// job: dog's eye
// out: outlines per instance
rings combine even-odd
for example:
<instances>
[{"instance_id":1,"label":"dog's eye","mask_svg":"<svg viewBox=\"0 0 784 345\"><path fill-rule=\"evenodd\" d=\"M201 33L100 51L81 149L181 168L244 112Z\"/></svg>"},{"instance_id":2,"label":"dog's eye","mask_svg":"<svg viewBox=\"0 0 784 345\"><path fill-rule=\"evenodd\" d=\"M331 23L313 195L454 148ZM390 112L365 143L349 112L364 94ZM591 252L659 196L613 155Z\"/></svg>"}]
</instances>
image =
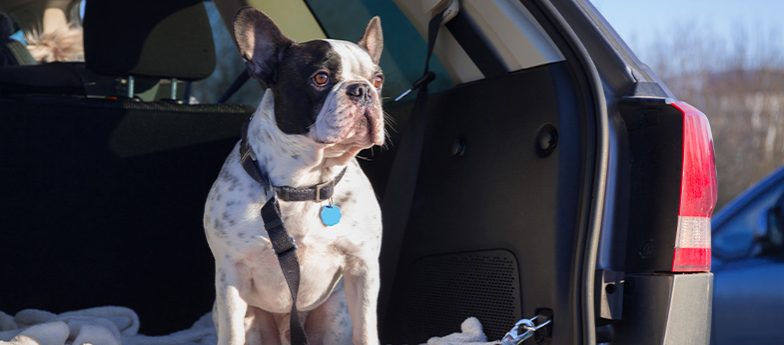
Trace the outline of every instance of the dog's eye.
<instances>
[{"instance_id":1,"label":"dog's eye","mask_svg":"<svg viewBox=\"0 0 784 345\"><path fill-rule=\"evenodd\" d=\"M382 87L384 80L384 79L382 75L378 75L374 77L372 83L375 88L379 89Z\"/></svg>"},{"instance_id":2,"label":"dog's eye","mask_svg":"<svg viewBox=\"0 0 784 345\"><path fill-rule=\"evenodd\" d=\"M316 86L321 86L319 87L326 85L329 81L329 77L327 73L322 71L315 74L312 78L313 82Z\"/></svg>"}]
</instances>

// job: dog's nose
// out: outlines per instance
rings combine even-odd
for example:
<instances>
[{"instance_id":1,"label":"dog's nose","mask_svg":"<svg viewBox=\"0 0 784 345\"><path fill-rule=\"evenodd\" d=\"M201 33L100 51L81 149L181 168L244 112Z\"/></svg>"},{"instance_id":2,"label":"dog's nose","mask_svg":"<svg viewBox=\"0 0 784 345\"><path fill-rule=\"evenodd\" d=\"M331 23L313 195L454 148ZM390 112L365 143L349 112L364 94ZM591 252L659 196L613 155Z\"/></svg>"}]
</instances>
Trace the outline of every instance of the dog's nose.
<instances>
[{"instance_id":1,"label":"dog's nose","mask_svg":"<svg viewBox=\"0 0 784 345\"><path fill-rule=\"evenodd\" d=\"M346 86L346 91L347 95L353 99L358 101L365 102L369 101L371 96L370 93L370 86L365 83L357 83Z\"/></svg>"}]
</instances>

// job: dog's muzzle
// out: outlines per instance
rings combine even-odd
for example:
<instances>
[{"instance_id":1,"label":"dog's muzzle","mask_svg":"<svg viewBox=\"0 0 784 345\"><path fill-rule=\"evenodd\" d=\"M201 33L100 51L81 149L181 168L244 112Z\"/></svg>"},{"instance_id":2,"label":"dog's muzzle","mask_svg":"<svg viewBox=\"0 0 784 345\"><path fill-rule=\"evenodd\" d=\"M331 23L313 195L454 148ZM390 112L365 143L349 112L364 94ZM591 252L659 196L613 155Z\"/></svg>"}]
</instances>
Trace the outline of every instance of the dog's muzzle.
<instances>
[{"instance_id":1,"label":"dog's muzzle","mask_svg":"<svg viewBox=\"0 0 784 345\"><path fill-rule=\"evenodd\" d=\"M344 87L347 98L345 101L352 103L353 115L353 136L356 142L363 146L383 145L384 133L383 113L380 106L379 96L374 88L366 82L361 81L349 84Z\"/></svg>"},{"instance_id":2,"label":"dog's muzzle","mask_svg":"<svg viewBox=\"0 0 784 345\"><path fill-rule=\"evenodd\" d=\"M373 100L371 92L374 92L369 84L362 82L346 85L346 93L351 100L361 105L368 106Z\"/></svg>"}]
</instances>

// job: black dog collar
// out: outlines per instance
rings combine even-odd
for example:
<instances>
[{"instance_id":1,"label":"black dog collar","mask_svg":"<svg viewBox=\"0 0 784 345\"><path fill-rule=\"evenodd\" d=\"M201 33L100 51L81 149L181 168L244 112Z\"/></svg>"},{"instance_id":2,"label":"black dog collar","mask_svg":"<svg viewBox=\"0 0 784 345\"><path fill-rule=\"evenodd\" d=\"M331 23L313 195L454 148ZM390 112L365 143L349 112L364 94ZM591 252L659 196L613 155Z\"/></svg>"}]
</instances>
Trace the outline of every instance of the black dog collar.
<instances>
[{"instance_id":1,"label":"black dog collar","mask_svg":"<svg viewBox=\"0 0 784 345\"><path fill-rule=\"evenodd\" d=\"M346 167L337 175L335 179L307 187L272 186L268 176L264 170L260 168L253 152L247 140L247 132L249 121L243 125L242 134L242 139L240 147L240 160L244 169L249 175L266 189L272 189L279 200L288 201L321 201L328 200L333 196L334 188L344 175L346 171Z\"/></svg>"}]
</instances>

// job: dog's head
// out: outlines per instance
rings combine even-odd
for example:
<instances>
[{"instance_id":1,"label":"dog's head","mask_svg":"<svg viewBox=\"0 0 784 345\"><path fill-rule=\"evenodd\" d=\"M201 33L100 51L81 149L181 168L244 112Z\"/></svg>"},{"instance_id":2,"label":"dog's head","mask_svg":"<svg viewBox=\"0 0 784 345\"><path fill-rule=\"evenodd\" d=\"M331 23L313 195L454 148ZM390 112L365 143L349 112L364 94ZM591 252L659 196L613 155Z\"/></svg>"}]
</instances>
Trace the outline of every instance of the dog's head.
<instances>
[{"instance_id":1,"label":"dog's head","mask_svg":"<svg viewBox=\"0 0 784 345\"><path fill-rule=\"evenodd\" d=\"M252 8L243 8L234 17L234 38L250 74L263 82L273 91L275 120L279 129L286 134L307 136L317 143L352 148L363 148L383 144L384 138L383 114L380 96L384 78L378 63L382 53L383 43L381 24L378 16L371 19L362 38L357 43L335 40L319 40L297 43L284 36L272 20L263 13Z\"/></svg>"}]
</instances>

